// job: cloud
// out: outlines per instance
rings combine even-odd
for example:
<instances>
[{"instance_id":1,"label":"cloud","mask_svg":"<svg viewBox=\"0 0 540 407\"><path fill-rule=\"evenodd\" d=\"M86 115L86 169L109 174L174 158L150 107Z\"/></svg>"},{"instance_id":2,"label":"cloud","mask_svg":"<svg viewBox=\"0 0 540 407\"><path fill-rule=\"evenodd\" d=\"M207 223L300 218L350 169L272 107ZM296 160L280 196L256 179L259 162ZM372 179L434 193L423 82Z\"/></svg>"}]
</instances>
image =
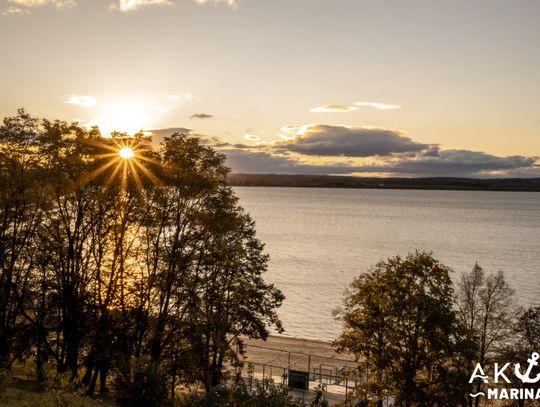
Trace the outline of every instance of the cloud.
<instances>
[{"instance_id":1,"label":"cloud","mask_svg":"<svg viewBox=\"0 0 540 407\"><path fill-rule=\"evenodd\" d=\"M327 105L321 106L311 109L311 112L315 113L342 112L349 112L354 111L358 109L357 107L353 106L339 105L333 104L331 105Z\"/></svg>"},{"instance_id":2,"label":"cloud","mask_svg":"<svg viewBox=\"0 0 540 407\"><path fill-rule=\"evenodd\" d=\"M191 134L193 130L189 128L181 127L173 127L169 128L157 129L152 129L142 130L148 132L149 132L156 136L163 137L167 137L172 135L176 133L185 134Z\"/></svg>"},{"instance_id":3,"label":"cloud","mask_svg":"<svg viewBox=\"0 0 540 407\"><path fill-rule=\"evenodd\" d=\"M260 137L256 135L250 134L245 134L244 137L244 139L251 141L260 141Z\"/></svg>"},{"instance_id":4,"label":"cloud","mask_svg":"<svg viewBox=\"0 0 540 407\"><path fill-rule=\"evenodd\" d=\"M122 12L129 12L134 11L150 6L172 6L175 4L169 0L118 0L118 2L115 2L110 5L110 9L118 10Z\"/></svg>"},{"instance_id":5,"label":"cloud","mask_svg":"<svg viewBox=\"0 0 540 407\"><path fill-rule=\"evenodd\" d=\"M345 162L341 163L337 162L326 164L309 163L300 161L294 157L273 154L266 151L255 151L238 148L233 148L220 151L226 155L228 167L229 165L234 173L252 173L283 174L326 175L351 175L357 173L369 173L376 172L382 168L381 173L389 173L390 167L368 165L362 166L355 166Z\"/></svg>"},{"instance_id":6,"label":"cloud","mask_svg":"<svg viewBox=\"0 0 540 407\"><path fill-rule=\"evenodd\" d=\"M45 6L52 5L58 9L70 8L76 6L76 1L72 0L7 0L8 3L10 3L29 8L33 8ZM16 14L26 14L27 11L18 7L10 7L3 13Z\"/></svg>"},{"instance_id":7,"label":"cloud","mask_svg":"<svg viewBox=\"0 0 540 407\"><path fill-rule=\"evenodd\" d=\"M162 142L167 137L171 136L176 133L198 137L202 143L216 148L223 147L233 147L228 143L224 143L216 137L209 136L204 134L198 134L192 129L184 127L170 127L172 128L154 129L147 129L141 130L146 134L152 136L153 143L158 144Z\"/></svg>"},{"instance_id":8,"label":"cloud","mask_svg":"<svg viewBox=\"0 0 540 407\"><path fill-rule=\"evenodd\" d=\"M200 136L203 142L213 147L226 156L227 163L235 173L258 173L324 175L374 175L405 177L465 177L469 178L540 177L540 157L519 155L502 157L478 151L450 149L445 150L434 144L418 143L393 130L357 127L318 125L290 125L283 128L289 131L301 133L294 140L269 144L231 144L209 136L196 134L190 129L181 127L166 129L151 130L155 142L160 142L165 137L176 132ZM294 143L307 136L311 137L318 132L333 136L331 144L323 143L324 155L306 154L294 148ZM352 143L349 138L353 136L362 140L364 144ZM373 137L381 139L383 144L367 142ZM348 145L356 154L342 154ZM243 138L252 141L256 141L254 136L248 133ZM345 142L342 146L338 147L339 141ZM367 156L369 150L373 154Z\"/></svg>"},{"instance_id":9,"label":"cloud","mask_svg":"<svg viewBox=\"0 0 540 407\"><path fill-rule=\"evenodd\" d=\"M436 176L448 176L449 173L453 176L482 176L504 174L509 171L526 170L525 172L529 172L536 167L537 177L540 176L540 168L536 166L537 157L515 156L501 157L482 152L466 150L440 150L438 157L428 156L422 156L418 159L409 159L403 160L397 163L396 168L397 172L409 174L428 174Z\"/></svg>"},{"instance_id":10,"label":"cloud","mask_svg":"<svg viewBox=\"0 0 540 407\"><path fill-rule=\"evenodd\" d=\"M26 8L33 8L52 5L58 9L70 8L76 6L77 2L74 0L6 0L7 3L11 3L23 7L9 7L0 13L3 15L15 15L30 14ZM117 10L121 12L126 12L135 11L150 6L174 6L175 4L173 0L115 0L110 4L109 9L113 10ZM221 4L225 4L232 8L237 8L238 4L237 0L192 0L199 4L212 4L216 5ZM188 94L186 99L187 101L192 97Z\"/></svg>"},{"instance_id":11,"label":"cloud","mask_svg":"<svg viewBox=\"0 0 540 407\"><path fill-rule=\"evenodd\" d=\"M167 113L169 111L166 107L162 106L158 106L157 108L156 106L156 110L160 112L161 113Z\"/></svg>"},{"instance_id":12,"label":"cloud","mask_svg":"<svg viewBox=\"0 0 540 407\"><path fill-rule=\"evenodd\" d=\"M375 102L356 102L355 104L356 106L365 107L370 107L375 108L381 110L391 110L400 109L401 107L400 105L390 104L381 103Z\"/></svg>"},{"instance_id":13,"label":"cloud","mask_svg":"<svg viewBox=\"0 0 540 407\"><path fill-rule=\"evenodd\" d=\"M79 95L70 95L70 97L63 103L69 104L86 107L91 107L97 104L97 99L91 96Z\"/></svg>"},{"instance_id":14,"label":"cloud","mask_svg":"<svg viewBox=\"0 0 540 407\"><path fill-rule=\"evenodd\" d=\"M283 128L285 141L278 142L274 145L274 149L290 151L306 155L329 156L366 157L375 156L386 156L398 153L417 153L434 147L434 146L416 142L402 135L399 131L378 128L360 127L355 127L336 125L312 124L313 125L298 126L290 125Z\"/></svg>"},{"instance_id":15,"label":"cloud","mask_svg":"<svg viewBox=\"0 0 540 407\"><path fill-rule=\"evenodd\" d=\"M480 178L507 177L540 177L540 163L537 158L533 157L514 156L510 157L498 157L486 153L463 150L442 150L440 158L402 159L398 160L388 159L378 164L355 165L349 162L335 162L328 164L307 163L301 161L296 157L278 155L263 151L256 151L236 148L221 151L226 155L228 164L235 173L265 173L286 174L331 175L379 174L389 176L414 177L457 177Z\"/></svg>"},{"instance_id":16,"label":"cloud","mask_svg":"<svg viewBox=\"0 0 540 407\"><path fill-rule=\"evenodd\" d=\"M267 152L254 152L241 149L232 149L223 151L226 155L227 165L231 167L232 171L238 173L263 173L286 174L313 173L310 168L303 166L295 160L287 157L273 155ZM322 167L319 174L323 175L327 173L328 169Z\"/></svg>"},{"instance_id":17,"label":"cloud","mask_svg":"<svg viewBox=\"0 0 540 407\"><path fill-rule=\"evenodd\" d=\"M17 7L9 7L5 10L1 12L2 15L6 16L23 15L31 13L26 9L21 8Z\"/></svg>"},{"instance_id":18,"label":"cloud","mask_svg":"<svg viewBox=\"0 0 540 407\"><path fill-rule=\"evenodd\" d=\"M214 5L220 4L222 3L227 5L232 8L237 8L238 4L237 0L194 0L199 4L216 4Z\"/></svg>"},{"instance_id":19,"label":"cloud","mask_svg":"<svg viewBox=\"0 0 540 407\"><path fill-rule=\"evenodd\" d=\"M176 133L185 134L192 134L192 129L181 127L172 127L174 128L154 129L146 129L142 131L152 136L153 143L157 145L163 141L164 141L165 137L168 137Z\"/></svg>"},{"instance_id":20,"label":"cloud","mask_svg":"<svg viewBox=\"0 0 540 407\"><path fill-rule=\"evenodd\" d=\"M213 118L213 115L208 114L204 113L198 113L190 116L191 119L201 119L201 120Z\"/></svg>"},{"instance_id":21,"label":"cloud","mask_svg":"<svg viewBox=\"0 0 540 407\"><path fill-rule=\"evenodd\" d=\"M182 95L175 94L171 95L170 94L168 98L171 100L176 102L177 101L183 100L188 101L192 99L193 97L194 96L190 93L186 93Z\"/></svg>"}]
</instances>

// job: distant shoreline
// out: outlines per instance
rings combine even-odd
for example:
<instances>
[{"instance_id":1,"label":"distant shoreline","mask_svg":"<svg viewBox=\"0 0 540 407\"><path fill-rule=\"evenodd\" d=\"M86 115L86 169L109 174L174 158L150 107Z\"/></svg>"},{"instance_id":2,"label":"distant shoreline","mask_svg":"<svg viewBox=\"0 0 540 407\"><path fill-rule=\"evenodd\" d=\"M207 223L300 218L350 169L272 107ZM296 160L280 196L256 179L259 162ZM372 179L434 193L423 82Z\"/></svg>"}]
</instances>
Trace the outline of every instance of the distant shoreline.
<instances>
[{"instance_id":1,"label":"distant shoreline","mask_svg":"<svg viewBox=\"0 0 540 407\"><path fill-rule=\"evenodd\" d=\"M401 189L424 190L449 190L472 191L500 191L523 192L540 192L540 178L512 178L482 179L443 177L420 178L391 178L309 175L256 174L238 174L234 173L228 175L228 183L232 186L255 187L285 187L308 188L336 188L359 189Z\"/></svg>"}]
</instances>

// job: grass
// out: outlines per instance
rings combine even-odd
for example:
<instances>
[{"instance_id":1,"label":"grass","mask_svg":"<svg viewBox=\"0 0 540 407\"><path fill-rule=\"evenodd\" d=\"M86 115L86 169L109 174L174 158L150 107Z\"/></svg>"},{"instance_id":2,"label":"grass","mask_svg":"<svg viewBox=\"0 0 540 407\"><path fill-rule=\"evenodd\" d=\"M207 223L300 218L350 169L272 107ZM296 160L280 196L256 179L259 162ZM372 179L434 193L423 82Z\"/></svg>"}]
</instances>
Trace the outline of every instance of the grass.
<instances>
[{"instance_id":1,"label":"grass","mask_svg":"<svg viewBox=\"0 0 540 407\"><path fill-rule=\"evenodd\" d=\"M70 384L65 375L58 374L52 369L48 369L48 378L42 385L35 380L35 369L32 362L27 362L23 364L14 364L10 375L4 373L0 379L0 406L5 407L109 407L115 406L114 397L107 395L96 397L88 397L83 394L82 390L77 390Z\"/></svg>"}]
</instances>

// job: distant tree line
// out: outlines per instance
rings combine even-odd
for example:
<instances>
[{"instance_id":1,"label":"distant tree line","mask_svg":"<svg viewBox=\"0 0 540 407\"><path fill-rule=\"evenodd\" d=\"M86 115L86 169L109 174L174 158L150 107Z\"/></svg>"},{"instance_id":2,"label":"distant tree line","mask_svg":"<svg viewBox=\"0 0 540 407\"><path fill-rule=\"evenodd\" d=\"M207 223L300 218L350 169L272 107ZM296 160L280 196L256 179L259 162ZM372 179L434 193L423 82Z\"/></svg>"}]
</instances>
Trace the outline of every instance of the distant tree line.
<instances>
[{"instance_id":1,"label":"distant tree line","mask_svg":"<svg viewBox=\"0 0 540 407\"><path fill-rule=\"evenodd\" d=\"M477 263L470 273L463 273L454 285L450 277L451 270L433 258L430 253L416 252L404 257L399 256L387 259L354 280L344 300L344 304L336 313L344 328L335 345L341 350L353 353L361 363L356 378L359 384L348 400L353 406L478 406L485 403L485 398L470 396L484 390L486 384L480 379L468 382L478 362L491 377L490 386L525 387L514 375L513 364L519 362L526 367L531 354L540 350L540 307L520 308L513 290L506 281L502 272L486 273ZM494 362L501 367L508 363L513 365L504 371L511 383L501 380L493 385L493 372ZM525 406L526 400L516 400L506 405ZM537 365L530 374L534 378L540 371ZM540 383L525 385L539 390Z\"/></svg>"},{"instance_id":2,"label":"distant tree line","mask_svg":"<svg viewBox=\"0 0 540 407\"><path fill-rule=\"evenodd\" d=\"M326 188L341 188L398 189L452 190L516 191L540 191L540 178L486 178L482 179L466 178L441 177L404 178L353 176L329 175L273 174L232 173L227 176L229 184L235 186L293 187Z\"/></svg>"},{"instance_id":3,"label":"distant tree line","mask_svg":"<svg viewBox=\"0 0 540 407\"><path fill-rule=\"evenodd\" d=\"M90 394L107 391L108 383L114 382L119 397L129 405L152 405L173 396L176 385L199 383L207 393L223 381L226 367L237 365L243 337L267 338L270 326L282 330L276 311L285 298L279 289L263 280L268 258L255 234L254 222L243 210L225 178L229 170L224 164L224 158L197 138L177 133L156 146L143 133L132 137L114 132L110 138L102 137L97 128L86 129L76 124L38 119L21 110L15 116L5 118L0 128L0 368L9 369L16 360L35 360L37 381L45 381L50 365L69 376L72 382ZM134 157L119 157L121 148L133 149Z\"/></svg>"}]
</instances>

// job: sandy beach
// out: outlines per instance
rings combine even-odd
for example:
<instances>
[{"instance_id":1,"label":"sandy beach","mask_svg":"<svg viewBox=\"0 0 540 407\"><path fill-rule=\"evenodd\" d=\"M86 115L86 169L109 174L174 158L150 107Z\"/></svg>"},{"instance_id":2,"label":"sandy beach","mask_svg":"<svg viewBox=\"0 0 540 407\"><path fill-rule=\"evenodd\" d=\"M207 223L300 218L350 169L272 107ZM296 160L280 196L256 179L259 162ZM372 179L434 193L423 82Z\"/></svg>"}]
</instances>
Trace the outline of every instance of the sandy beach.
<instances>
[{"instance_id":1,"label":"sandy beach","mask_svg":"<svg viewBox=\"0 0 540 407\"><path fill-rule=\"evenodd\" d=\"M244 341L247 346L248 356L250 359L255 358L259 359L264 355L263 348L259 352L255 351L256 347L267 348L276 350L293 352L297 353L312 354L331 358L355 360L352 356L347 354L338 354L332 345L330 341L315 340L282 336L275 335L270 337L265 341L261 340L245 339Z\"/></svg>"},{"instance_id":2,"label":"sandy beach","mask_svg":"<svg viewBox=\"0 0 540 407\"><path fill-rule=\"evenodd\" d=\"M281 336L271 336L265 341L259 340L245 339L245 357L244 374L251 371L255 379L270 378L277 383L287 383L287 372L298 372L309 377L308 391L298 389L293 392L294 397L303 400L309 400L314 396L316 386L324 385L325 397L331 405L337 405L343 402L348 391L354 386L353 382L346 379L348 372L355 371L358 365L351 354L337 354L330 341L312 340Z\"/></svg>"}]
</instances>

